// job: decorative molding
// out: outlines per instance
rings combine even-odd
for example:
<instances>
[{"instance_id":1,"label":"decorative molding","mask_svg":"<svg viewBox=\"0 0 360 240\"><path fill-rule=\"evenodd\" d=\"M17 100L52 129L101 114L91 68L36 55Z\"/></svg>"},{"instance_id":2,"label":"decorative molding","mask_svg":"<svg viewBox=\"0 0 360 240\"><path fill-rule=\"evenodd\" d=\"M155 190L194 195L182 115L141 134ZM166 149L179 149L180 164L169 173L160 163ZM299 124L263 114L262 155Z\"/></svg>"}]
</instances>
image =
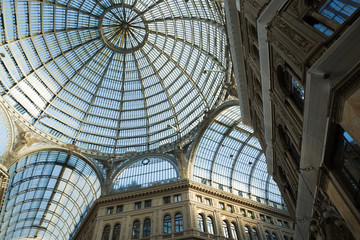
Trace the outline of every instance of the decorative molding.
<instances>
[{"instance_id":1,"label":"decorative molding","mask_svg":"<svg viewBox=\"0 0 360 240\"><path fill-rule=\"evenodd\" d=\"M272 42L273 47L284 53L286 58L290 61L289 64L291 64L291 63L296 66L297 69L302 70L303 68L303 64L301 60L296 56L294 55L292 51L291 51L286 47L277 39L275 37L271 32L268 32L268 39L271 44Z\"/></svg>"},{"instance_id":2,"label":"decorative molding","mask_svg":"<svg viewBox=\"0 0 360 240\"><path fill-rule=\"evenodd\" d=\"M286 23L282 17L278 14L277 14L271 23L271 26L280 30L283 34L300 48L305 54L309 53L311 49L315 46L315 43L310 41L309 39L305 37L297 31L290 25Z\"/></svg>"}]
</instances>

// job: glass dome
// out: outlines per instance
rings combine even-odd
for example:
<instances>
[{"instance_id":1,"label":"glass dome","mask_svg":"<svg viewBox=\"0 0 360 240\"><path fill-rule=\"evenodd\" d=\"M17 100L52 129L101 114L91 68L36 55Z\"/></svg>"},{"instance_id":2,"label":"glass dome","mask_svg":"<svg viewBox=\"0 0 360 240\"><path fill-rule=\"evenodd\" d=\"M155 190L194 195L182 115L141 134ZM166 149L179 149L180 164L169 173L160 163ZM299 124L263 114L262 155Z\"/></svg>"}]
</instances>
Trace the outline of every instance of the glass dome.
<instances>
[{"instance_id":1,"label":"glass dome","mask_svg":"<svg viewBox=\"0 0 360 240\"><path fill-rule=\"evenodd\" d=\"M187 134L202 120L205 111L214 107L222 90L222 82L226 80L228 62L225 49L227 44L223 16L215 1L203 1L106 0L97 1L93 0L50 0L45 2L5 0L1 3L4 21L0 21L0 50L1 56L0 67L1 77L0 92L5 100L20 112L27 121L44 132L55 136L65 143L74 143L82 149L95 150L110 154L122 154L135 151L142 152L157 148L162 145L173 143Z\"/></svg>"}]
</instances>

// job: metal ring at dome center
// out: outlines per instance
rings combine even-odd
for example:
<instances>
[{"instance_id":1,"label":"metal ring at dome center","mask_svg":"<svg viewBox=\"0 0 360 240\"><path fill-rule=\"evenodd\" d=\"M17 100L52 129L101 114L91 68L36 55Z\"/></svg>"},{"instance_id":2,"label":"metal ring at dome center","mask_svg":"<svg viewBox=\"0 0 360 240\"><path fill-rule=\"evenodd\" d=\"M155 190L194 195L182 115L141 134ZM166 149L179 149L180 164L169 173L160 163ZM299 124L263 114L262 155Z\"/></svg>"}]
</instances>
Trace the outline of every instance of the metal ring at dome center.
<instances>
[{"instance_id":1,"label":"metal ring at dome center","mask_svg":"<svg viewBox=\"0 0 360 240\"><path fill-rule=\"evenodd\" d=\"M104 11L100 18L99 25L98 25L100 34L103 42L111 49L115 51L123 53L127 53L132 52L140 48L144 45L148 35L148 31L147 25L141 13L132 6L123 4L118 4L112 6Z\"/></svg>"}]
</instances>

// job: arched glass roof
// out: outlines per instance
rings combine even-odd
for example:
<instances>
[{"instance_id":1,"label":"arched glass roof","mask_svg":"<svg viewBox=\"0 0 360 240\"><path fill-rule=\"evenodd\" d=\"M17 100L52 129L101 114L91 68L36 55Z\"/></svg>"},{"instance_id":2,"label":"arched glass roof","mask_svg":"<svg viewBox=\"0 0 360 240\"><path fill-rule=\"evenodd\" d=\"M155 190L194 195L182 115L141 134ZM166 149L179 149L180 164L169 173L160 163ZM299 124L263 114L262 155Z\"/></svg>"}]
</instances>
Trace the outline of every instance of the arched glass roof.
<instances>
[{"instance_id":1,"label":"arched glass roof","mask_svg":"<svg viewBox=\"0 0 360 240\"><path fill-rule=\"evenodd\" d=\"M35 153L20 160L9 169L10 178L0 218L1 225L0 230L0 239L13 239L23 237L60 240L68 240L78 227L95 200L100 197L101 191L100 182L94 170L83 160L75 156L63 152L52 151Z\"/></svg>"},{"instance_id":2,"label":"arched glass roof","mask_svg":"<svg viewBox=\"0 0 360 240\"><path fill-rule=\"evenodd\" d=\"M221 112L206 129L200 141L195 154L193 169L193 180L245 197L280 208L283 206L283 200L277 185L267 171L267 166L265 157L258 140L255 136L252 129L242 124L241 121L240 108L237 106L232 106Z\"/></svg>"},{"instance_id":3,"label":"arched glass roof","mask_svg":"<svg viewBox=\"0 0 360 240\"><path fill-rule=\"evenodd\" d=\"M129 165L124 167L120 172L118 176L115 181L114 188L115 191L125 191L134 189L138 188L142 188L165 183L170 182L176 181L180 179L179 171L174 161L162 158L154 157L148 157L137 160L133 162Z\"/></svg>"},{"instance_id":4,"label":"arched glass roof","mask_svg":"<svg viewBox=\"0 0 360 240\"><path fill-rule=\"evenodd\" d=\"M4 117L0 108L0 157L3 156L3 155L5 151L7 146L8 146L7 141L8 143L8 129L6 125L7 122Z\"/></svg>"},{"instance_id":5,"label":"arched glass roof","mask_svg":"<svg viewBox=\"0 0 360 240\"><path fill-rule=\"evenodd\" d=\"M206 110L213 108L222 90L222 83L226 78L227 60L225 48L227 46L222 14L215 1L203 0L194 1L162 0L57 0L40 1L20 0L3 0L1 4L3 22L0 20L0 53L2 54L0 64L0 93L7 102L18 110L28 122L44 132L55 136L67 143L74 143L83 149L97 150L108 154L122 154L128 151L147 151L174 142L191 131L203 117Z\"/></svg>"}]
</instances>

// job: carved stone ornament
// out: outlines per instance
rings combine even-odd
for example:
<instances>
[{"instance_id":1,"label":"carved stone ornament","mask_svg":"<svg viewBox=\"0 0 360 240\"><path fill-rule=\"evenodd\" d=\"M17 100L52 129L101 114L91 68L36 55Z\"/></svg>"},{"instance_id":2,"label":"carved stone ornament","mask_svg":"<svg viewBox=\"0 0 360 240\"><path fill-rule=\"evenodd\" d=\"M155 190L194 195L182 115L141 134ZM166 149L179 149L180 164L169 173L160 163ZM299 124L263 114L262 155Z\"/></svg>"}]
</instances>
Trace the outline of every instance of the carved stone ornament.
<instances>
[{"instance_id":1,"label":"carved stone ornament","mask_svg":"<svg viewBox=\"0 0 360 240\"><path fill-rule=\"evenodd\" d=\"M276 24L272 26L275 26L288 38L296 45L306 54L314 47L314 43L313 43L298 32L290 25L285 22L283 18L279 15L276 15L273 21Z\"/></svg>"},{"instance_id":2,"label":"carved stone ornament","mask_svg":"<svg viewBox=\"0 0 360 240\"><path fill-rule=\"evenodd\" d=\"M12 151L11 155L15 155L19 153L26 145L26 147L30 147L34 144L37 143L44 142L44 141L40 139L33 136L32 133L32 132L24 130L16 121L15 123L18 131L18 135L16 137L17 140Z\"/></svg>"},{"instance_id":3,"label":"carved stone ornament","mask_svg":"<svg viewBox=\"0 0 360 240\"><path fill-rule=\"evenodd\" d=\"M288 12L294 15L294 16L298 16L300 15L300 11L298 7L298 5L299 5L297 1L292 1L287 8L287 12Z\"/></svg>"},{"instance_id":4,"label":"carved stone ornament","mask_svg":"<svg viewBox=\"0 0 360 240\"><path fill-rule=\"evenodd\" d=\"M295 65L298 70L302 70L302 66L303 66L302 62L299 60L297 56L296 56L286 47L279 41L273 37L270 37L269 35L269 39L271 39L272 45L277 48L277 49L285 54L284 58L285 57L288 58L290 62L294 65Z\"/></svg>"}]
</instances>

